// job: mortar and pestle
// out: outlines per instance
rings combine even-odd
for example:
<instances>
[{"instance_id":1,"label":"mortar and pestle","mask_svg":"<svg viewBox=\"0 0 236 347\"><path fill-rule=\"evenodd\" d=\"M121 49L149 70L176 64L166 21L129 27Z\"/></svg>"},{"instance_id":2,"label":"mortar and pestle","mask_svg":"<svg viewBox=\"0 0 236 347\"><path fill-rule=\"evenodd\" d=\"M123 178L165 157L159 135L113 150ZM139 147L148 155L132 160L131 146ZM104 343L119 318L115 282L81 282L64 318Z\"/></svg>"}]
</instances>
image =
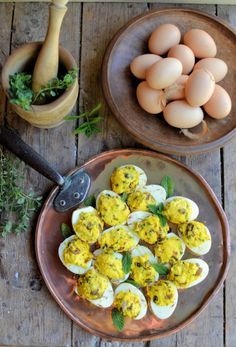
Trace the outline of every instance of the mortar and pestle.
<instances>
[{"instance_id":1,"label":"mortar and pestle","mask_svg":"<svg viewBox=\"0 0 236 347\"><path fill-rule=\"evenodd\" d=\"M47 34L44 42L34 42L23 45L14 51L8 58L2 70L2 83L4 91L9 98L9 76L19 72L28 72L32 74L32 88L34 92L37 92L50 81L59 75L57 70L64 69L65 73L70 70L77 67L75 60L69 51L59 45L60 28L67 9L66 5L69 0L52 0L49 10L49 20ZM26 111L18 105L12 104L13 110L20 116L34 126L40 128L52 128L57 126L64 122L64 117L71 112L76 102L78 95L78 80L77 77L73 84L69 87L55 100L46 104L40 105L31 105L30 110Z\"/></svg>"}]
</instances>

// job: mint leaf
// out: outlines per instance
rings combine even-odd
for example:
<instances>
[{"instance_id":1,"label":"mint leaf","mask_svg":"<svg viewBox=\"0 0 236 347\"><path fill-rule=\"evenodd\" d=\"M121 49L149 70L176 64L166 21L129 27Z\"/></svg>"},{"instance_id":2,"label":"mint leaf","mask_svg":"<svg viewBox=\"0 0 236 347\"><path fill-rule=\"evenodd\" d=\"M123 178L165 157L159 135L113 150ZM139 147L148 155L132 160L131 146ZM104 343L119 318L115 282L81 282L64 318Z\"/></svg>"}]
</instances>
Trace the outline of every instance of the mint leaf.
<instances>
[{"instance_id":1,"label":"mint leaf","mask_svg":"<svg viewBox=\"0 0 236 347\"><path fill-rule=\"evenodd\" d=\"M128 198L128 194L124 192L124 194L123 192L120 196L122 201L125 202L126 202Z\"/></svg>"},{"instance_id":2,"label":"mint leaf","mask_svg":"<svg viewBox=\"0 0 236 347\"><path fill-rule=\"evenodd\" d=\"M71 228L66 223L62 223L61 226L61 231L62 235L64 238L65 239L73 235L74 234Z\"/></svg>"},{"instance_id":3,"label":"mint leaf","mask_svg":"<svg viewBox=\"0 0 236 347\"><path fill-rule=\"evenodd\" d=\"M125 274L129 273L129 272L131 268L132 263L132 259L130 253L126 252L123 256L122 261L122 267Z\"/></svg>"},{"instance_id":4,"label":"mint leaf","mask_svg":"<svg viewBox=\"0 0 236 347\"><path fill-rule=\"evenodd\" d=\"M150 212L154 213L152 214L157 214L158 210L156 205L151 204L147 206Z\"/></svg>"},{"instance_id":5,"label":"mint leaf","mask_svg":"<svg viewBox=\"0 0 236 347\"><path fill-rule=\"evenodd\" d=\"M157 213L158 218L159 216L161 226L164 227L166 226L167 222L166 217L161 214L162 213Z\"/></svg>"},{"instance_id":6,"label":"mint leaf","mask_svg":"<svg viewBox=\"0 0 236 347\"><path fill-rule=\"evenodd\" d=\"M155 270L155 271L159 273L159 275L167 275L169 271L168 267L162 264L154 263L152 263L152 265Z\"/></svg>"},{"instance_id":7,"label":"mint leaf","mask_svg":"<svg viewBox=\"0 0 236 347\"><path fill-rule=\"evenodd\" d=\"M122 331L124 327L124 317L122 313L123 312L121 312L115 308L112 311L112 318L114 326L116 327L118 331Z\"/></svg>"},{"instance_id":8,"label":"mint leaf","mask_svg":"<svg viewBox=\"0 0 236 347\"><path fill-rule=\"evenodd\" d=\"M161 186L166 190L167 198L172 195L173 195L174 189L174 183L171 177L166 175L166 176L163 177L161 181Z\"/></svg>"},{"instance_id":9,"label":"mint leaf","mask_svg":"<svg viewBox=\"0 0 236 347\"><path fill-rule=\"evenodd\" d=\"M84 200L84 204L86 207L90 206L95 207L96 203L96 199L94 195L92 195L88 197Z\"/></svg>"}]
</instances>

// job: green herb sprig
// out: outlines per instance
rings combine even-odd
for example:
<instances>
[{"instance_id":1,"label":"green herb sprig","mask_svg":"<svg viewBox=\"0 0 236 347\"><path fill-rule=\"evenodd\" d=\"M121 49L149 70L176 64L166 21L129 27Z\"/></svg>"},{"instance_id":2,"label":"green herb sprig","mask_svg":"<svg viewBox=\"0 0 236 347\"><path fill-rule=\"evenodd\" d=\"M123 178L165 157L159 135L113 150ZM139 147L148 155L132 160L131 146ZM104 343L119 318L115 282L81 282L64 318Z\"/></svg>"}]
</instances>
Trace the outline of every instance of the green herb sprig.
<instances>
[{"instance_id":1,"label":"green herb sprig","mask_svg":"<svg viewBox=\"0 0 236 347\"><path fill-rule=\"evenodd\" d=\"M130 253L126 252L127 253L124 253L122 260L122 267L125 274L129 273L129 272L131 268L132 263L132 259Z\"/></svg>"},{"instance_id":2,"label":"green herb sprig","mask_svg":"<svg viewBox=\"0 0 236 347\"><path fill-rule=\"evenodd\" d=\"M112 310L112 318L114 326L116 327L118 331L122 331L124 327L124 323L125 323L124 317L121 311L120 311L115 308L113 309Z\"/></svg>"},{"instance_id":3,"label":"green herb sprig","mask_svg":"<svg viewBox=\"0 0 236 347\"><path fill-rule=\"evenodd\" d=\"M95 207L96 205L96 199L95 195L90 195L92 196L88 196L84 201L84 205L87 207L90 206Z\"/></svg>"},{"instance_id":4,"label":"green herb sprig","mask_svg":"<svg viewBox=\"0 0 236 347\"><path fill-rule=\"evenodd\" d=\"M101 130L98 126L101 122L103 118L103 117L99 115L99 112L103 104L99 103L91 110L83 113L82 113L77 116L78 115L72 115L66 116L65 115L64 120L70 121L79 120L83 120L83 123L78 126L73 132L75 135L84 134L89 138L90 137L94 134L102 132L101 131Z\"/></svg>"},{"instance_id":5,"label":"green herb sprig","mask_svg":"<svg viewBox=\"0 0 236 347\"><path fill-rule=\"evenodd\" d=\"M152 204L148 205L148 208L150 212L158 216L160 220L160 223L162 227L166 226L167 222L166 217L163 215L164 205L165 204L161 203L158 205L154 205Z\"/></svg>"},{"instance_id":6,"label":"green herb sprig","mask_svg":"<svg viewBox=\"0 0 236 347\"><path fill-rule=\"evenodd\" d=\"M152 265L155 270L155 271L159 273L159 275L166 275L170 272L169 271L168 267L162 264L154 263L152 263Z\"/></svg>"},{"instance_id":7,"label":"green herb sprig","mask_svg":"<svg viewBox=\"0 0 236 347\"><path fill-rule=\"evenodd\" d=\"M5 155L0 148L0 235L4 237L10 233L20 234L28 229L30 222L33 213L37 211L41 204L42 197L36 196L33 191L25 192L24 187L24 177L21 163L8 154Z\"/></svg>"},{"instance_id":8,"label":"green herb sprig","mask_svg":"<svg viewBox=\"0 0 236 347\"><path fill-rule=\"evenodd\" d=\"M173 196L174 190L174 183L171 177L166 175L166 176L163 177L161 181L161 186L166 190L167 198L171 196L172 194Z\"/></svg>"},{"instance_id":9,"label":"green herb sprig","mask_svg":"<svg viewBox=\"0 0 236 347\"><path fill-rule=\"evenodd\" d=\"M62 223L61 226L61 233L64 239L65 239L73 235L74 235L74 233L70 226L65 223Z\"/></svg>"},{"instance_id":10,"label":"green herb sprig","mask_svg":"<svg viewBox=\"0 0 236 347\"><path fill-rule=\"evenodd\" d=\"M140 285L135 281L131 279L127 279L124 283L128 283L138 288L140 288Z\"/></svg>"}]
</instances>

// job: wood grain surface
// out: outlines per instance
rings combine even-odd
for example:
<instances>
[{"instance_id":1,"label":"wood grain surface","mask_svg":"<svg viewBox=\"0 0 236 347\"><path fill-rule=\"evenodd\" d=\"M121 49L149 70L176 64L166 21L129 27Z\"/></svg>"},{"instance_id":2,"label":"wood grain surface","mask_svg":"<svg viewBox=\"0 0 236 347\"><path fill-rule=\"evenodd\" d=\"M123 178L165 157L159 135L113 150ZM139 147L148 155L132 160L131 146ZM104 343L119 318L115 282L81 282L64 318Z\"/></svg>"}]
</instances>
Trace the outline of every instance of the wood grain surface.
<instances>
[{"instance_id":1,"label":"wood grain surface","mask_svg":"<svg viewBox=\"0 0 236 347\"><path fill-rule=\"evenodd\" d=\"M235 275L236 267L235 256L236 250L233 246L231 268L225 286L201 316L187 328L178 333L167 338L145 343L118 343L105 340L92 336L73 324L58 307L49 294L42 280L36 262L33 247L35 219L29 231L17 237L12 235L0 241L0 346L49 347L172 347L236 347L235 315L236 307L235 287L236 283ZM61 44L70 50L80 67L80 92L78 109L93 105L102 99L100 76L101 61L107 44L117 30L131 18L154 7L168 7L168 4L131 3L124 4L116 3L71 3L62 28ZM19 132L23 139L54 165L61 173L65 173L77 164L81 164L91 156L107 149L125 147L141 147L120 127L105 105L102 133L89 140L82 135L77 140L71 134L75 124L69 122L57 129L42 130L31 127L5 107L4 99L0 93L0 122L7 122ZM48 5L41 3L0 3L0 61L1 67L9 52L23 43L43 39L46 29ZM224 206L232 228L236 222L235 210L236 202L236 141L233 141L223 149L204 155L178 158L202 174L214 190L218 198ZM195 9L199 9L218 16L229 22L232 26L236 26L236 6L201 5L187 5ZM27 167L25 173L25 187L33 187L35 191L46 196L51 186L51 183ZM235 233L232 233L232 242L234 247L236 240ZM7 117L3 117L7 110Z\"/></svg>"}]
</instances>

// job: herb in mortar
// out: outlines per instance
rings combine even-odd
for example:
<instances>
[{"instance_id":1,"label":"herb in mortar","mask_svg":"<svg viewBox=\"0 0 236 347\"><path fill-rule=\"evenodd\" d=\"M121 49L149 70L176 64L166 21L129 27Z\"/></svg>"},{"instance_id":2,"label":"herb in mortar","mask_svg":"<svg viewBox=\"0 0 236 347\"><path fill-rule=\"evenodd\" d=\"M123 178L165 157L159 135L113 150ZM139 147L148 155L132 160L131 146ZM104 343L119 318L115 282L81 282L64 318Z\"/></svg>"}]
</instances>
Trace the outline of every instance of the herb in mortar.
<instances>
[{"instance_id":1,"label":"herb in mortar","mask_svg":"<svg viewBox=\"0 0 236 347\"><path fill-rule=\"evenodd\" d=\"M42 198L36 195L31 191L27 193L23 190L24 180L22 166L20 162L8 154L4 155L0 148L0 235L5 236L10 233L20 234L28 229L32 215L40 207Z\"/></svg>"}]
</instances>

